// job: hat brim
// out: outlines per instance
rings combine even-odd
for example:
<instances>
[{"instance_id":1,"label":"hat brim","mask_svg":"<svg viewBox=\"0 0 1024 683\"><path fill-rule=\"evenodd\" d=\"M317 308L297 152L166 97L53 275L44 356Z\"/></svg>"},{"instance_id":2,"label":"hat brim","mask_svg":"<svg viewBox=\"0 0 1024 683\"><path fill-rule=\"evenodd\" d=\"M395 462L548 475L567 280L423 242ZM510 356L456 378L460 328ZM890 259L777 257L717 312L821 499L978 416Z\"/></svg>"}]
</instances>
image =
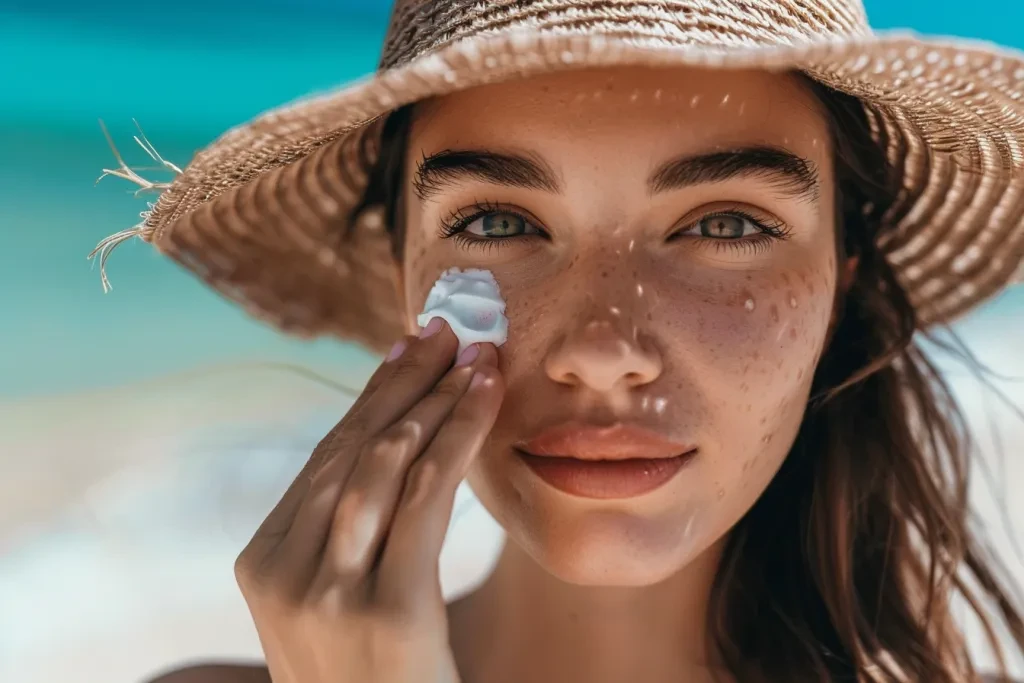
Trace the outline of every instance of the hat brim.
<instances>
[{"instance_id":1,"label":"hat brim","mask_svg":"<svg viewBox=\"0 0 1024 683\"><path fill-rule=\"evenodd\" d=\"M349 227L348 216L363 194L384 116L402 105L480 85L567 69L636 65L803 71L818 82L861 99L880 140L886 140L888 159L904 181L880 245L917 310L921 327L949 322L1021 278L1024 253L1024 55L982 43L945 39L926 40L911 34L880 34L788 47L677 47L632 36L512 32L467 39L338 89L275 109L226 133L195 156L131 234L140 236L256 316L288 333L304 336L335 335L381 351L403 333L404 314L394 286L392 253L386 228L372 211L360 225Z\"/></svg>"}]
</instances>

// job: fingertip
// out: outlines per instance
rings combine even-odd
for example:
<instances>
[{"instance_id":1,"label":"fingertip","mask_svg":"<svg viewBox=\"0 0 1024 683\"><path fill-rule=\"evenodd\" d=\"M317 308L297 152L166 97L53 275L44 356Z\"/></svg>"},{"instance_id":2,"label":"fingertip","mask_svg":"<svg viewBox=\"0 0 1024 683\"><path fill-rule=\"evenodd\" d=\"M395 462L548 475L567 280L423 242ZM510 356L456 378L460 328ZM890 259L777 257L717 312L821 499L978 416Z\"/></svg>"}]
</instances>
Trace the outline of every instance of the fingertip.
<instances>
[{"instance_id":1,"label":"fingertip","mask_svg":"<svg viewBox=\"0 0 1024 683\"><path fill-rule=\"evenodd\" d=\"M477 369L470 383L469 390L479 393L485 392L490 393L499 392L503 387L500 374L492 367L484 366Z\"/></svg>"},{"instance_id":2,"label":"fingertip","mask_svg":"<svg viewBox=\"0 0 1024 683\"><path fill-rule=\"evenodd\" d=\"M494 344L489 342L477 342L476 345L479 349L479 355L476 364L481 365L485 364L494 366L497 365L497 350Z\"/></svg>"}]
</instances>

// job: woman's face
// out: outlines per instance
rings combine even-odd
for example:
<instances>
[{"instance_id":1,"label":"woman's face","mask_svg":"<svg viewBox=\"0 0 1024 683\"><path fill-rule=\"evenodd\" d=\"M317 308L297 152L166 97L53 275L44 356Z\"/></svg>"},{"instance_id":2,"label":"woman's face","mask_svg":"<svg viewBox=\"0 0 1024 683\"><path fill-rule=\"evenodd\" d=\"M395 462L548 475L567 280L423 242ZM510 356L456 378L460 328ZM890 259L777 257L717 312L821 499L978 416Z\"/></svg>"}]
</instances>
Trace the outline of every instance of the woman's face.
<instances>
[{"instance_id":1,"label":"woman's face","mask_svg":"<svg viewBox=\"0 0 1024 683\"><path fill-rule=\"evenodd\" d=\"M830 323L837 277L831 144L822 107L796 77L765 72L624 69L569 72L468 90L419 105L414 118L405 170L406 220L403 285L410 331L436 277L451 266L491 270L507 302L510 338L498 351L508 393L489 442L468 476L476 495L515 541L552 574L577 584L644 585L662 580L717 544L763 492L793 444ZM558 489L525 464L520 449L538 433L568 423L596 426L625 425L647 429L680 446L682 468L662 486L638 496L594 498Z\"/></svg>"}]
</instances>

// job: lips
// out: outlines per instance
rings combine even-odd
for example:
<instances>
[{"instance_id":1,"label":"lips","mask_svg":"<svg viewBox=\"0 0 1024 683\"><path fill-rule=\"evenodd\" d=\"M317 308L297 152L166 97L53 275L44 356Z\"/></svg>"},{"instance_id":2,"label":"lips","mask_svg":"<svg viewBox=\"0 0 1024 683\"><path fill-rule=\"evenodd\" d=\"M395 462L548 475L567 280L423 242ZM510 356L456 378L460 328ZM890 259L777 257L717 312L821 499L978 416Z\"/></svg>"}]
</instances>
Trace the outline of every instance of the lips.
<instances>
[{"instance_id":1,"label":"lips","mask_svg":"<svg viewBox=\"0 0 1024 683\"><path fill-rule=\"evenodd\" d=\"M566 457L584 460L658 459L675 457L695 450L692 446L674 442L645 429L620 423L612 426L598 427L575 423L568 423L545 431L524 443L520 449L532 455Z\"/></svg>"},{"instance_id":2,"label":"lips","mask_svg":"<svg viewBox=\"0 0 1024 683\"><path fill-rule=\"evenodd\" d=\"M609 427L597 427L570 423L546 431L517 447L520 457L534 474L558 490L580 497L602 499L630 498L652 491L668 483L696 453L696 448L669 440L648 430L621 424Z\"/></svg>"}]
</instances>

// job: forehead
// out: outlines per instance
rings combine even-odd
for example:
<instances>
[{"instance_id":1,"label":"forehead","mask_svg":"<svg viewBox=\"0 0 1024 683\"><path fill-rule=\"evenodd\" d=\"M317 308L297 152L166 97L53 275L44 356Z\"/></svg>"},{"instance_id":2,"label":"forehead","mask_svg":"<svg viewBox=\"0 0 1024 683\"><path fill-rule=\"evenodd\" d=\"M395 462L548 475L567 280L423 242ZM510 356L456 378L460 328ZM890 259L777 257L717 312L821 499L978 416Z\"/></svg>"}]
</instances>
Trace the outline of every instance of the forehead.
<instances>
[{"instance_id":1,"label":"forehead","mask_svg":"<svg viewBox=\"0 0 1024 683\"><path fill-rule=\"evenodd\" d=\"M519 145L535 143L551 154L561 146L618 144L638 151L646 146L657 150L671 142L671 152L706 151L739 144L762 143L784 146L814 157L813 148L829 134L823 107L801 78L790 73L679 68L617 67L555 73L467 89L417 105L411 134L419 147L429 153L445 147L506 144L512 136Z\"/></svg>"}]
</instances>

